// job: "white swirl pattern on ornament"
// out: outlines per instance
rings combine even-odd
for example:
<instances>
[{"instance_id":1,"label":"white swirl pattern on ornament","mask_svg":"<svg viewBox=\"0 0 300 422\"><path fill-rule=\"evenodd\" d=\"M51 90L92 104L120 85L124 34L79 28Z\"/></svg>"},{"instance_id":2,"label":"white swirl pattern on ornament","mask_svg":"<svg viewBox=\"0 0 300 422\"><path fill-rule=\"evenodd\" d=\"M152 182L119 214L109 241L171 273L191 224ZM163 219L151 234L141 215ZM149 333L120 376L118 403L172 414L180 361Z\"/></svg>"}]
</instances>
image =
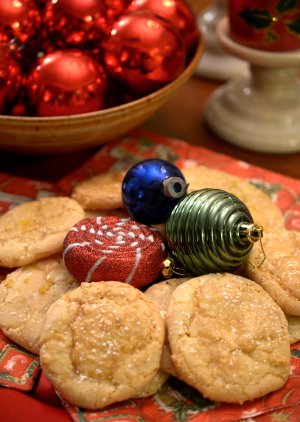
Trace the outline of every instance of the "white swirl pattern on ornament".
<instances>
[{"instance_id":1,"label":"white swirl pattern on ornament","mask_svg":"<svg viewBox=\"0 0 300 422\"><path fill-rule=\"evenodd\" d=\"M67 243L64 248L63 257L67 267L69 267L68 262L73 260L68 256L72 250L74 255L76 255L76 261L80 264L87 256L92 254L93 260L83 278L84 282L89 282L93 281L93 276L102 264L112 255L111 259L118 260L118 259L126 261L128 272L122 281L127 283L131 283L134 276L143 256L146 255L144 260L150 258L153 252L152 249L148 251L151 244L157 248L157 240L159 239L159 247L163 254L165 251L165 245L159 238L156 229L136 222L129 218L103 217L98 217L94 219L85 219L70 229L66 237ZM154 231L157 234L153 235Z\"/></svg>"}]
</instances>

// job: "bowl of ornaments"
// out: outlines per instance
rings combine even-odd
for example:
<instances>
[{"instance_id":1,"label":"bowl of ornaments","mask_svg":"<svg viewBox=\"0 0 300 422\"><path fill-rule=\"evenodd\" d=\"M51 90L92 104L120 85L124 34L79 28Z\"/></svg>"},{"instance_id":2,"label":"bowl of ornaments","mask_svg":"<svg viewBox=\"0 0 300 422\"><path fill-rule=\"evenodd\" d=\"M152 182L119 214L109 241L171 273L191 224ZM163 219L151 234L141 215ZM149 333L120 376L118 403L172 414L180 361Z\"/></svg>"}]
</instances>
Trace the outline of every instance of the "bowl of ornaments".
<instances>
[{"instance_id":1,"label":"bowl of ornaments","mask_svg":"<svg viewBox=\"0 0 300 422\"><path fill-rule=\"evenodd\" d=\"M144 122L161 107L192 74L202 54L203 42L197 26L194 14L186 0L173 0L167 2L160 0L1 0L0 12L0 148L25 153L47 154L74 151L103 144L123 135Z\"/></svg>"}]
</instances>

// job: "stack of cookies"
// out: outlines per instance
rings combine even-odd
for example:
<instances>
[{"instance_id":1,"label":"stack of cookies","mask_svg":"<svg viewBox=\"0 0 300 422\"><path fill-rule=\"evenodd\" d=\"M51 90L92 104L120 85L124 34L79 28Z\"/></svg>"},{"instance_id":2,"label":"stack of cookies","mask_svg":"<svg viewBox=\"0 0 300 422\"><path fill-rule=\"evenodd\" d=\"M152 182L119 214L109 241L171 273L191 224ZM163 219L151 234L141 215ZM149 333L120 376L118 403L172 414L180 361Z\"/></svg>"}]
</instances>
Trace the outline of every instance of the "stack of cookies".
<instances>
[{"instance_id":1,"label":"stack of cookies","mask_svg":"<svg viewBox=\"0 0 300 422\"><path fill-rule=\"evenodd\" d=\"M163 281L159 276L149 288L144 283L133 285L124 282L117 270L107 278L81 283L70 274L63 260L63 244L66 237L82 219L94 215L127 215L122 207L121 186L124 172L101 174L75 186L71 197L46 198L20 205L0 217L0 265L11 269L0 285L0 327L8 338L39 356L43 370L58 392L71 403L89 409L101 409L112 403L135 397L143 397L154 394L171 374L195 388L205 397L217 401L240 403L262 396L283 386L288 378L290 367L290 343L300 340L300 313L299 298L300 266L300 233L286 230L281 212L263 192L237 177L199 166L182 170L191 191L207 187L223 189L238 196L248 207L256 223L264 226L263 250L259 244L255 244L245 266L239 269L239 274L209 274L193 278L182 278ZM133 244L136 240L130 229Z\"/></svg>"}]
</instances>

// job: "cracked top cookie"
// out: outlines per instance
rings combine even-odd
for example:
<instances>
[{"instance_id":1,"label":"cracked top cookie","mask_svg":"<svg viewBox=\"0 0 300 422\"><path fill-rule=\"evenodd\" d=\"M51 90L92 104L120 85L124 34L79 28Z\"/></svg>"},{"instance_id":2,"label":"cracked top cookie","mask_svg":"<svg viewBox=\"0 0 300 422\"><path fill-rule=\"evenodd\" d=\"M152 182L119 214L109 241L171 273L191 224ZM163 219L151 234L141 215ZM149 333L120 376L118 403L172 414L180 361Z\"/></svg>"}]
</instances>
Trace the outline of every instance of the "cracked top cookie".
<instances>
[{"instance_id":1,"label":"cracked top cookie","mask_svg":"<svg viewBox=\"0 0 300 422\"><path fill-rule=\"evenodd\" d=\"M238 197L241 201L245 203L251 214L255 223L261 225L265 228L270 228L272 229L276 227L280 228L284 228L284 218L282 212L267 194L249 182L239 177L220 170L211 169L204 166L196 166L183 168L182 172L189 185L189 192L205 188L221 189L231 193Z\"/></svg>"},{"instance_id":2,"label":"cracked top cookie","mask_svg":"<svg viewBox=\"0 0 300 422\"><path fill-rule=\"evenodd\" d=\"M167 312L166 321L172 361L180 378L195 388L210 400L239 403L262 396L283 386L288 378L290 363L290 353L287 321L281 309L261 287L252 281L236 275L226 273L205 275L187 281L174 290Z\"/></svg>"},{"instance_id":3,"label":"cracked top cookie","mask_svg":"<svg viewBox=\"0 0 300 422\"><path fill-rule=\"evenodd\" d=\"M248 277L262 286L286 314L291 315L300 316L300 232L282 229L283 230L275 229L266 232L262 240L263 249L258 245L254 245L246 264L246 272Z\"/></svg>"},{"instance_id":4,"label":"cracked top cookie","mask_svg":"<svg viewBox=\"0 0 300 422\"><path fill-rule=\"evenodd\" d=\"M107 281L94 283L82 283L79 288L66 294L49 308L41 338L41 346L40 357L42 367L47 377L58 391L69 401L75 405L90 409L100 409L114 402L120 401L137 396L142 393L147 384L157 375L164 338L164 322L157 308L142 292L130 285L121 282Z\"/></svg>"},{"instance_id":5,"label":"cracked top cookie","mask_svg":"<svg viewBox=\"0 0 300 422\"><path fill-rule=\"evenodd\" d=\"M0 285L0 326L5 335L10 339L35 354L39 354L39 340L46 313L51 304L69 290L73 289L79 286L78 282L74 280L65 267L60 257L51 257L39 261L19 268L9 274L6 278Z\"/></svg>"},{"instance_id":6,"label":"cracked top cookie","mask_svg":"<svg viewBox=\"0 0 300 422\"><path fill-rule=\"evenodd\" d=\"M76 222L84 217L84 211L80 204L68 197L51 197L25 203L18 206L9 211L0 217L0 265L7 267L18 267L32 263L42 258L48 257L61 251L64 238L68 230Z\"/></svg>"}]
</instances>

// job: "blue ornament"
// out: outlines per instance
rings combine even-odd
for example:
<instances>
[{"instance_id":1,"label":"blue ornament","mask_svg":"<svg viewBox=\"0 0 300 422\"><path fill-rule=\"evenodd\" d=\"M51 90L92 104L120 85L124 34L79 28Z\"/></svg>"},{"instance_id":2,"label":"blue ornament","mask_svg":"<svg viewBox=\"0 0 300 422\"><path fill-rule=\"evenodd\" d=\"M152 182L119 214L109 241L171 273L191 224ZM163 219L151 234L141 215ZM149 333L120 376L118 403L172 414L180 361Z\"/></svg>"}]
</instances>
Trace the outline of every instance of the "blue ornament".
<instances>
[{"instance_id":1,"label":"blue ornament","mask_svg":"<svg viewBox=\"0 0 300 422\"><path fill-rule=\"evenodd\" d=\"M188 186L181 171L174 165L162 159L149 159L140 162L133 166L127 173L124 178L122 185L122 196L124 204L128 212L133 218L142 223L150 225L164 223L173 208L182 197L186 195Z\"/></svg>"}]
</instances>

